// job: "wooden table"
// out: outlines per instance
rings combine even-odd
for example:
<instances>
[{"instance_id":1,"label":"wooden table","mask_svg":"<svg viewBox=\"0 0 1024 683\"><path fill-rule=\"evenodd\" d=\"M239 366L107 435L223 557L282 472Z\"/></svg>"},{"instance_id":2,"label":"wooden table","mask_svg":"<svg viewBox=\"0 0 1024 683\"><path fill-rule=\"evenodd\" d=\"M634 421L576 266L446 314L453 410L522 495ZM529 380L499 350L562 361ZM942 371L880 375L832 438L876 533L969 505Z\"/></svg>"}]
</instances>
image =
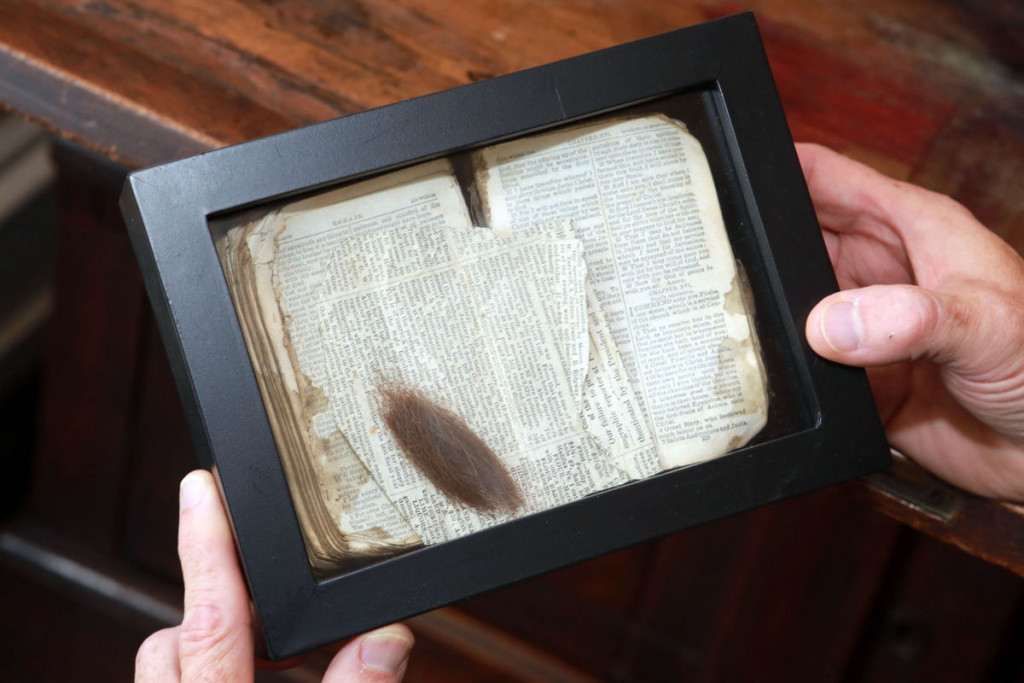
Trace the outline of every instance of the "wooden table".
<instances>
[{"instance_id":1,"label":"wooden table","mask_svg":"<svg viewBox=\"0 0 1024 683\"><path fill-rule=\"evenodd\" d=\"M128 675L133 650L145 632L175 618L180 579L174 552L177 479L195 464L183 420L115 201L125 168L149 165L624 42L750 8L755 9L794 137L830 145L889 173L953 195L1020 250L1024 248L1024 12L1011 2L970 6L936 0L869 0L847 8L809 1L685 2L584 0L447 3L427 0L0 0L0 105L41 123L70 144L58 152L62 224L51 338L43 374L32 484L20 517L0 533L1 660L15 679L114 678ZM1021 573L1024 568L1024 534L1016 511L925 482L910 491L918 507L863 481L674 535L478 598L412 622L421 640L407 680L873 680L900 678L969 681L996 674L1021 677L1022 581L1009 572L909 530L895 518Z\"/></svg>"}]
</instances>

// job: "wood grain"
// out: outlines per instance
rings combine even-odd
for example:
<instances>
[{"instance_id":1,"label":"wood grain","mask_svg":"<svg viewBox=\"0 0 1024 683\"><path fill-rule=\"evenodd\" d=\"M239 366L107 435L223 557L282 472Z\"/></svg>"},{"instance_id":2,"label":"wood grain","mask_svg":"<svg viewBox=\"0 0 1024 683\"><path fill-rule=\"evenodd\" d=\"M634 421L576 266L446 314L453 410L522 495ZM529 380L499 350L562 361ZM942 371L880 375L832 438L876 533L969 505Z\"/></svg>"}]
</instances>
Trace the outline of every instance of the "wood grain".
<instances>
[{"instance_id":1,"label":"wood grain","mask_svg":"<svg viewBox=\"0 0 1024 683\"><path fill-rule=\"evenodd\" d=\"M111 553L120 544L121 498L127 479L131 430L135 417L135 399L140 325L146 310L144 287L131 249L126 240L112 188L119 185L123 177L117 169L102 166L58 146L58 219L61 225L57 247L54 317L48 339L47 360L41 388L43 401L39 416L39 435L33 459L33 477L28 503L35 516L61 529L81 543Z\"/></svg>"},{"instance_id":2,"label":"wood grain","mask_svg":"<svg viewBox=\"0 0 1024 683\"><path fill-rule=\"evenodd\" d=\"M912 166L953 106L981 91L998 91L1013 74L1002 59L1012 59L1015 43L1005 20L952 3L859 3L856 8L814 7L805 2L684 3L571 1L546 3L482 1L462 4L455 12L428 0L326 2L159 0L1 0L0 37L10 63L19 62L26 76L0 79L0 100L77 140L136 166L166 161L167 148L143 149L135 132L161 130L199 148L227 144L536 65L748 9L757 11L771 60L797 136L815 139L882 161ZM94 126L103 123L74 107L55 107L62 96L79 92L99 98L127 123L98 141ZM23 83L44 75L60 77L69 90L27 100Z\"/></svg>"},{"instance_id":3,"label":"wood grain","mask_svg":"<svg viewBox=\"0 0 1024 683\"><path fill-rule=\"evenodd\" d=\"M908 538L900 563L883 585L884 598L863 631L863 639L849 673L849 681L956 681L995 680L992 662L997 661L1003 634L1019 607L1022 585L1019 578L996 566L970 561L968 556L947 545L923 536ZM971 591L967 600L962 592L968 585Z\"/></svg>"},{"instance_id":4,"label":"wood grain","mask_svg":"<svg viewBox=\"0 0 1024 683\"><path fill-rule=\"evenodd\" d=\"M855 4L804 0L691 1L633 0L480 0L455 4L426 0L0 0L0 105L43 123L54 133L130 167L149 165L529 67L749 9L755 10L794 138L824 143L879 169L955 196L1019 249L1024 249L1024 22L1024 7L1008 0L866 0ZM519 651L572 677L624 681L677 680L987 680L1024 680L1021 580L955 548L1024 572L1024 525L1017 509L965 496L957 513L945 522L860 481L608 555L468 601L457 607L493 639L481 650L465 630L438 620L422 630L408 680L537 680L536 670L516 666L507 653ZM68 176L53 345L47 361L32 492L22 514L72 544L160 580L175 582L175 486L192 458L184 425L114 202L118 182L102 182L88 164ZM96 676L123 676L138 633L94 606L19 576L4 583L11 608L2 618L9 672L24 678L60 680L68 671L48 655L51 632L77 657L104 647L111 662L94 662ZM910 527L953 544L938 545Z\"/></svg>"}]
</instances>

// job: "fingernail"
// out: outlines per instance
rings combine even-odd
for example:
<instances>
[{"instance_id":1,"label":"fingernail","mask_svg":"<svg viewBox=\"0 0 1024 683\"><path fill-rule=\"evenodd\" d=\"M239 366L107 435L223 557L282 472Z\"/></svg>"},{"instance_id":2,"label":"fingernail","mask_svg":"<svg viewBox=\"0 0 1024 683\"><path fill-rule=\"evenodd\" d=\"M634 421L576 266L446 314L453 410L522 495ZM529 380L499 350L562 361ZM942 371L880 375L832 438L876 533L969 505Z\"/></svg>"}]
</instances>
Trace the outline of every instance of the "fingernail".
<instances>
[{"instance_id":1,"label":"fingernail","mask_svg":"<svg viewBox=\"0 0 1024 683\"><path fill-rule=\"evenodd\" d=\"M207 488L201 478L201 474L197 472L193 472L186 476L182 481L180 485L180 509L183 511L195 505L201 501L205 495Z\"/></svg>"},{"instance_id":2,"label":"fingernail","mask_svg":"<svg viewBox=\"0 0 1024 683\"><path fill-rule=\"evenodd\" d=\"M363 638L360 645L360 660L363 667L390 674L398 673L402 666L408 658L411 648L411 642L405 636L392 632L385 632L368 635Z\"/></svg>"},{"instance_id":3,"label":"fingernail","mask_svg":"<svg viewBox=\"0 0 1024 683\"><path fill-rule=\"evenodd\" d=\"M842 301L831 305L825 311L822 318L822 331L828 344L835 350L841 352L848 352L856 350L861 346L863 329L855 303L847 301Z\"/></svg>"}]
</instances>

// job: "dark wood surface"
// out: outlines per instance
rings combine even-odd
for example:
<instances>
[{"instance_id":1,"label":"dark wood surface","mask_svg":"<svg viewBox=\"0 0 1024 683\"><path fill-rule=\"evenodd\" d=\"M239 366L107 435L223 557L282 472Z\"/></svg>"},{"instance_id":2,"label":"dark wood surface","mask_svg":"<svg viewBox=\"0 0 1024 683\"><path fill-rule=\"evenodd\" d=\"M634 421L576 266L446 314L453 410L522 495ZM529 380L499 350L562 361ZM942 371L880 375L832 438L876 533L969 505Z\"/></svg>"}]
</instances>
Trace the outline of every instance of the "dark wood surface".
<instances>
[{"instance_id":1,"label":"dark wood surface","mask_svg":"<svg viewBox=\"0 0 1024 683\"><path fill-rule=\"evenodd\" d=\"M134 649L148 631L174 618L180 578L174 547L177 482L195 463L175 392L114 201L124 171L624 42L749 8L755 9L794 137L827 144L889 173L952 194L1020 250L1024 246L1024 6L1012 1L875 0L843 6L806 0L673 2L588 0L444 3L426 0L0 0L0 103L78 145L60 152L60 224L55 312L38 390L40 395L28 493L15 518L0 530L0 680L121 680L129 677ZM916 505L866 482L855 482L694 529L527 581L412 621L420 640L408 680L1024 681L1024 609L1021 578L989 561L1022 573L1024 532L1019 509L924 487ZM323 664L323 653L292 679L302 680ZM948 515L926 511L938 494Z\"/></svg>"}]
</instances>

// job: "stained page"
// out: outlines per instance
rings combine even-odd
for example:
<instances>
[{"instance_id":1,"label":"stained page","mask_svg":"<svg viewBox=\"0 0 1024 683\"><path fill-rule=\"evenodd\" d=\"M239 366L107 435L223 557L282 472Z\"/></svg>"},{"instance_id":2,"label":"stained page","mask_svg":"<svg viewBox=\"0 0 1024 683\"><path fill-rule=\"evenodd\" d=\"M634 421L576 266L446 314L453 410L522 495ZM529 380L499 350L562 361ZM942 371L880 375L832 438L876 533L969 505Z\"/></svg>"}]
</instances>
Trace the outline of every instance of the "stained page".
<instances>
[{"instance_id":1,"label":"stained page","mask_svg":"<svg viewBox=\"0 0 1024 683\"><path fill-rule=\"evenodd\" d=\"M527 138L487 148L476 154L477 185L487 224L511 229L553 219L572 218L583 243L591 283L590 304L604 314L611 327L611 337L642 404L665 468L704 461L743 445L766 424L767 396L761 363L708 164L698 141L679 123L661 115L591 124Z\"/></svg>"},{"instance_id":2,"label":"stained page","mask_svg":"<svg viewBox=\"0 0 1024 683\"><path fill-rule=\"evenodd\" d=\"M326 362L317 321L320 300L330 296L334 282L328 274L338 253L334 245L350 236L390 230L400 226L469 225L468 213L448 162L439 160L290 204L253 224L235 229L228 236L227 244L236 243L236 258L225 258L229 283L237 290L242 282L245 291L235 297L268 408L292 492L313 555L333 555L320 547L332 531L341 531L343 552L369 553L413 546L421 542L409 522L390 501L327 413L330 399L322 390L327 381ZM263 337L264 344L253 343L256 336ZM404 245L413 253L418 245ZM372 253L358 256L372 260Z\"/></svg>"},{"instance_id":3,"label":"stained page","mask_svg":"<svg viewBox=\"0 0 1024 683\"><path fill-rule=\"evenodd\" d=\"M566 221L557 225L535 226L504 238L485 228L401 229L354 236L338 246L338 254L374 254L374 263L357 268L336 258L338 287L322 300L319 322L322 346L335 350L327 356L327 392L337 428L346 435L381 487L426 544L441 542L520 516L566 503L634 479L642 462L645 475L658 470L657 458L645 429L601 431L585 413L593 388L587 386L592 361L582 248ZM381 415L379 384L383 381L409 386L460 417L502 460L522 494L522 507L497 513L462 504L441 492L413 465L399 447ZM390 255L412 240L419 244L417 265L395 272ZM594 374L600 387L615 383L607 368L599 367ZM619 390L629 406L632 397L625 383Z\"/></svg>"}]
</instances>

